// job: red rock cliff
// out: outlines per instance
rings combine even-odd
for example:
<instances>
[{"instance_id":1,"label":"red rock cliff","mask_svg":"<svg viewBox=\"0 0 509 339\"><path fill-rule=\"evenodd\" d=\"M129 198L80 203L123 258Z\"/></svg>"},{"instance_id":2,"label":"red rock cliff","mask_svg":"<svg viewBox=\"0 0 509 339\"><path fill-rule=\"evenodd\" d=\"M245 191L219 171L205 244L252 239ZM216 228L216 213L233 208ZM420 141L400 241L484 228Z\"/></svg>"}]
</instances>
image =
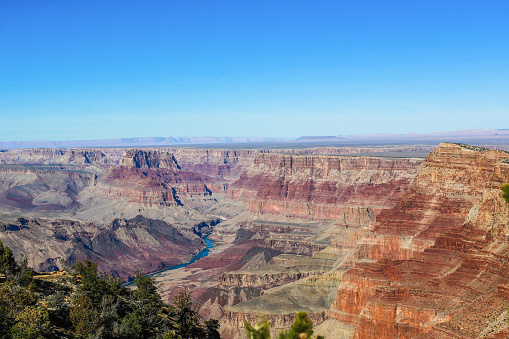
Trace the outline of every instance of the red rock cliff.
<instances>
[{"instance_id":1,"label":"red rock cliff","mask_svg":"<svg viewBox=\"0 0 509 339\"><path fill-rule=\"evenodd\" d=\"M129 150L120 161L120 165L111 168L102 180L105 195L113 197L125 197L133 202L140 203L146 206L154 206L158 205L167 206L180 205L185 197L200 196L210 196L213 191L224 191L226 187L216 184L212 178L182 169L173 155L167 152L136 150Z\"/></svg>"},{"instance_id":2,"label":"red rock cliff","mask_svg":"<svg viewBox=\"0 0 509 339\"><path fill-rule=\"evenodd\" d=\"M509 181L509 164L505 163L509 157L507 153L463 145L443 143L432 153L421 169L410 192L403 196L394 208L384 211L379 215L371 233L356 246L359 259L379 260L373 263L362 263L345 274L330 316L344 322L356 325L354 338L474 338L497 333L505 329L505 312L509 303L506 287L509 282L509 252L508 247L509 209L500 196L500 184Z\"/></svg>"},{"instance_id":3,"label":"red rock cliff","mask_svg":"<svg viewBox=\"0 0 509 339\"><path fill-rule=\"evenodd\" d=\"M385 159L369 157L349 157L270 154L260 154L255 159L253 165L244 172L229 191L230 197L248 200L248 208L257 214L275 213L281 215L311 219L338 219L347 205L372 206L375 211L394 206L393 202L407 190L422 161L418 159Z\"/></svg>"}]
</instances>

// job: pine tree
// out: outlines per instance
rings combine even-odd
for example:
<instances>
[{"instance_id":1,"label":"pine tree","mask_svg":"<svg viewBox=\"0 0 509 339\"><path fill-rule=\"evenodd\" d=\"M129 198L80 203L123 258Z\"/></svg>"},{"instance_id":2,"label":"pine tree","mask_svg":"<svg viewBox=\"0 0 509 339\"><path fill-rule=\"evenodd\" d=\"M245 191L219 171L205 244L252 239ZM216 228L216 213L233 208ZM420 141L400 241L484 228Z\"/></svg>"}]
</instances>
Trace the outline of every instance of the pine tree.
<instances>
[{"instance_id":1,"label":"pine tree","mask_svg":"<svg viewBox=\"0 0 509 339\"><path fill-rule=\"evenodd\" d=\"M200 316L196 310L196 306L191 297L191 292L186 288L180 291L174 298L171 308L170 317L175 327L175 334L177 338L190 339L200 339L205 337L205 331L200 322Z\"/></svg>"},{"instance_id":2,"label":"pine tree","mask_svg":"<svg viewBox=\"0 0 509 339\"><path fill-rule=\"evenodd\" d=\"M7 275L11 275L15 273L18 269L18 266L15 260L12 250L8 247L4 247L4 246L0 240L0 273L3 273Z\"/></svg>"},{"instance_id":3,"label":"pine tree","mask_svg":"<svg viewBox=\"0 0 509 339\"><path fill-rule=\"evenodd\" d=\"M206 321L205 322L205 338L208 339L220 339L220 335L218 331L218 330L220 326L218 320L214 319L210 319Z\"/></svg>"},{"instance_id":4,"label":"pine tree","mask_svg":"<svg viewBox=\"0 0 509 339\"><path fill-rule=\"evenodd\" d=\"M161 314L164 306L160 296L157 291L157 287L154 278L142 274L138 272L134 281L134 284L137 288L133 291L132 296L134 303L133 307L135 312L140 316L143 336L145 338L151 338L156 336L156 334L164 332ZM134 321L135 317L130 320Z\"/></svg>"},{"instance_id":5,"label":"pine tree","mask_svg":"<svg viewBox=\"0 0 509 339\"><path fill-rule=\"evenodd\" d=\"M107 285L105 280L101 278L97 269L97 263L86 260L85 259L84 263L80 262L76 262L74 266L74 273L77 280L81 282L80 289L83 292L90 298L96 307L100 305L103 297L107 292Z\"/></svg>"}]
</instances>

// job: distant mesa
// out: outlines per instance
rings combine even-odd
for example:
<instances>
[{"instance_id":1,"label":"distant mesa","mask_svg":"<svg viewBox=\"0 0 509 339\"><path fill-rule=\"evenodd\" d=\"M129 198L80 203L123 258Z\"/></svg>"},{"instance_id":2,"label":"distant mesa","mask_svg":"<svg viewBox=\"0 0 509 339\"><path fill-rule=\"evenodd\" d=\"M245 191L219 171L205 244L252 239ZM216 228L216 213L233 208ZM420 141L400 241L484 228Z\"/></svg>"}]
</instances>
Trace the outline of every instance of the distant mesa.
<instances>
[{"instance_id":1,"label":"distant mesa","mask_svg":"<svg viewBox=\"0 0 509 339\"><path fill-rule=\"evenodd\" d=\"M302 136L296 139L298 141L304 140L302 141L311 140L319 140L338 139L344 139L344 137L340 136Z\"/></svg>"},{"instance_id":2,"label":"distant mesa","mask_svg":"<svg viewBox=\"0 0 509 339\"><path fill-rule=\"evenodd\" d=\"M129 147L152 146L166 146L185 145L208 144L233 143L248 143L271 142L284 141L284 138L256 137L140 137L136 138L107 139L93 140L50 141L45 140L39 141L8 141L0 142L0 149L36 148L61 148L84 147L94 148L95 147Z\"/></svg>"},{"instance_id":3,"label":"distant mesa","mask_svg":"<svg viewBox=\"0 0 509 339\"><path fill-rule=\"evenodd\" d=\"M509 129L469 129L467 130L447 131L427 133L413 133L401 134L389 133L367 134L362 134L331 136L302 136L295 140L298 141L314 141L341 140L347 142L351 141L360 142L367 141L371 142L376 141L413 141L417 140L428 141L438 141L437 146L440 141L476 140L487 139L489 138L504 139L509 136Z\"/></svg>"},{"instance_id":4,"label":"distant mesa","mask_svg":"<svg viewBox=\"0 0 509 339\"><path fill-rule=\"evenodd\" d=\"M397 138L406 139L414 139L418 138L427 139L436 139L454 137L479 137L502 136L509 136L509 130L505 129L466 129L468 130L446 131L427 133L418 133L396 134L392 133L378 134L362 134L350 135L346 136L346 139L372 139L376 138L383 139L393 139Z\"/></svg>"},{"instance_id":5,"label":"distant mesa","mask_svg":"<svg viewBox=\"0 0 509 339\"><path fill-rule=\"evenodd\" d=\"M446 131L441 132L397 134L391 133L324 136L302 136L296 139L269 137L146 137L111 139L91 140L53 141L6 141L0 142L0 152L5 152L9 149L34 148L58 148L62 149L73 148L122 147L145 147L201 145L216 145L226 144L252 144L247 147L251 148L253 143L278 143L287 147L290 143L295 143L297 147L301 147L303 143L352 144L367 142L371 143L390 142L405 142L409 141L430 142L437 145L443 141L451 142L478 143L487 140L509 141L509 129L467 129L469 130Z\"/></svg>"}]
</instances>

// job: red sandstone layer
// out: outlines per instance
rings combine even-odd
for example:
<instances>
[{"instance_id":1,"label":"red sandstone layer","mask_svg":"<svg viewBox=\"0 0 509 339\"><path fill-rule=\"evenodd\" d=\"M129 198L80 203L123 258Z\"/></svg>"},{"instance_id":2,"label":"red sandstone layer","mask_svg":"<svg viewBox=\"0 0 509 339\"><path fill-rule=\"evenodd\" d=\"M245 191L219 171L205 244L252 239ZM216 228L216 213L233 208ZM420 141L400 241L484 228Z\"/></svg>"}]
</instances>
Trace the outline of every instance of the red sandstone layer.
<instances>
[{"instance_id":1,"label":"red sandstone layer","mask_svg":"<svg viewBox=\"0 0 509 339\"><path fill-rule=\"evenodd\" d=\"M247 205L250 210L258 214L276 214L284 216L314 219L338 219L345 207L355 205L367 207L371 206L376 211L393 206L393 201L406 192L421 163L419 159L384 159L368 157L302 156L275 154L261 154L256 157L252 166L245 171L229 190L229 194L232 198L249 200Z\"/></svg>"},{"instance_id":2,"label":"red sandstone layer","mask_svg":"<svg viewBox=\"0 0 509 339\"><path fill-rule=\"evenodd\" d=\"M508 244L509 224L509 208L501 198L498 187L509 180L508 154L464 145L442 144L430 156L419 172L411 191L401 198L393 209L384 211L379 215L371 233L361 241L357 247L358 258L379 261L359 265L345 274L330 316L344 322L357 325L354 338L474 338L503 331L505 326L505 314L509 301L505 288L509 281L509 248Z\"/></svg>"}]
</instances>

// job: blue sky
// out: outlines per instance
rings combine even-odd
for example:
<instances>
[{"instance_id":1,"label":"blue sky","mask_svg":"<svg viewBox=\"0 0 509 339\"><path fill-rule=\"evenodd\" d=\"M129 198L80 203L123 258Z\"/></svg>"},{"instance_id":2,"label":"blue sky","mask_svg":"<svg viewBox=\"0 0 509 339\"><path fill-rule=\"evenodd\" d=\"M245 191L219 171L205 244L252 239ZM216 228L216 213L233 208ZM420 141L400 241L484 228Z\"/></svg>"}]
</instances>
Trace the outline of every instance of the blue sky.
<instances>
[{"instance_id":1,"label":"blue sky","mask_svg":"<svg viewBox=\"0 0 509 339\"><path fill-rule=\"evenodd\" d=\"M154 1L0 1L0 141L23 140L68 140L160 136L232 136L297 137L303 135L345 135L349 134L429 132L476 128L509 128L509 1L501 1Z\"/></svg>"}]
</instances>

